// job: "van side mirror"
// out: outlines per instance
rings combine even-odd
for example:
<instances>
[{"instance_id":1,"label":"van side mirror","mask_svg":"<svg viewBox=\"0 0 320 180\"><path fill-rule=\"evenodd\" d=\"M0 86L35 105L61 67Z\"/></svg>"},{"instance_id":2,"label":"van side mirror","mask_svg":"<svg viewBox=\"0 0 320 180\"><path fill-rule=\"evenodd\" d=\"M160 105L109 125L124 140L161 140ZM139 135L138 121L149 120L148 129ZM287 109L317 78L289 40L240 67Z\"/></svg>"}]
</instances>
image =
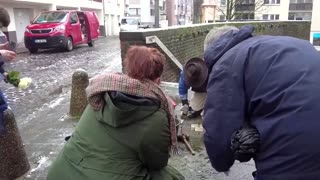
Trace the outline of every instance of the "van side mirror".
<instances>
[{"instance_id":1,"label":"van side mirror","mask_svg":"<svg viewBox=\"0 0 320 180\"><path fill-rule=\"evenodd\" d=\"M139 23L138 21L138 25L141 25L140 21Z\"/></svg>"},{"instance_id":2,"label":"van side mirror","mask_svg":"<svg viewBox=\"0 0 320 180\"><path fill-rule=\"evenodd\" d=\"M121 26L120 22L119 24L118 22L119 28Z\"/></svg>"}]
</instances>

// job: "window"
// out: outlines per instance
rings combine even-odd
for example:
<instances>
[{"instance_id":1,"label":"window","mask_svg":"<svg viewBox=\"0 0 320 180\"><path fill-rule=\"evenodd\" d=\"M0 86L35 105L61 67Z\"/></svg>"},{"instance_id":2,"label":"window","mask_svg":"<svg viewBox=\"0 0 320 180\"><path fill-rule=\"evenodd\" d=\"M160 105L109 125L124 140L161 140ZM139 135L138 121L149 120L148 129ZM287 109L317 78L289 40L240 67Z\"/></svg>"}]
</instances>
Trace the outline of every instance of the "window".
<instances>
[{"instance_id":1,"label":"window","mask_svg":"<svg viewBox=\"0 0 320 180\"><path fill-rule=\"evenodd\" d=\"M75 12L71 13L70 18L71 25L72 24L74 24L78 22L78 17L76 13Z\"/></svg>"},{"instance_id":2,"label":"window","mask_svg":"<svg viewBox=\"0 0 320 180\"><path fill-rule=\"evenodd\" d=\"M220 20L222 21L226 19L225 15L220 15Z\"/></svg>"},{"instance_id":3,"label":"window","mask_svg":"<svg viewBox=\"0 0 320 180\"><path fill-rule=\"evenodd\" d=\"M155 16L155 10L154 9L150 9L150 14L151 16Z\"/></svg>"},{"instance_id":4,"label":"window","mask_svg":"<svg viewBox=\"0 0 320 180\"><path fill-rule=\"evenodd\" d=\"M236 19L237 20L245 20L254 19L254 13L239 13L241 14L236 14L235 20Z\"/></svg>"},{"instance_id":5,"label":"window","mask_svg":"<svg viewBox=\"0 0 320 180\"><path fill-rule=\"evenodd\" d=\"M263 20L279 20L279 14L264 14L262 17Z\"/></svg>"},{"instance_id":6,"label":"window","mask_svg":"<svg viewBox=\"0 0 320 180\"><path fill-rule=\"evenodd\" d=\"M221 0L220 3L222 5L226 5L226 0Z\"/></svg>"},{"instance_id":7,"label":"window","mask_svg":"<svg viewBox=\"0 0 320 180\"><path fill-rule=\"evenodd\" d=\"M269 15L265 14L263 16L263 20L268 20Z\"/></svg>"},{"instance_id":8,"label":"window","mask_svg":"<svg viewBox=\"0 0 320 180\"><path fill-rule=\"evenodd\" d=\"M312 16L312 13L310 12L296 12L294 13L289 13L289 15L288 19L291 20L311 20Z\"/></svg>"},{"instance_id":9,"label":"window","mask_svg":"<svg viewBox=\"0 0 320 180\"><path fill-rule=\"evenodd\" d=\"M294 20L295 18L294 13L289 13L288 20Z\"/></svg>"},{"instance_id":10,"label":"window","mask_svg":"<svg viewBox=\"0 0 320 180\"><path fill-rule=\"evenodd\" d=\"M280 0L264 0L264 4L280 4Z\"/></svg>"},{"instance_id":11,"label":"window","mask_svg":"<svg viewBox=\"0 0 320 180\"><path fill-rule=\"evenodd\" d=\"M129 4L140 4L140 0L129 0Z\"/></svg>"},{"instance_id":12,"label":"window","mask_svg":"<svg viewBox=\"0 0 320 180\"><path fill-rule=\"evenodd\" d=\"M46 23L54 23L65 22L67 20L67 16L68 17L66 12L54 11L52 12L42 12L36 19L33 23L37 24Z\"/></svg>"},{"instance_id":13,"label":"window","mask_svg":"<svg viewBox=\"0 0 320 180\"><path fill-rule=\"evenodd\" d=\"M121 21L121 24L125 25L123 24L134 25L139 25L139 20L135 18L126 17L127 18L123 18Z\"/></svg>"},{"instance_id":14,"label":"window","mask_svg":"<svg viewBox=\"0 0 320 180\"><path fill-rule=\"evenodd\" d=\"M141 9L139 8L129 8L129 14L132 16L139 16L141 13Z\"/></svg>"},{"instance_id":15,"label":"window","mask_svg":"<svg viewBox=\"0 0 320 180\"><path fill-rule=\"evenodd\" d=\"M313 3L313 0L290 0L290 4L296 4L309 3Z\"/></svg>"}]
</instances>

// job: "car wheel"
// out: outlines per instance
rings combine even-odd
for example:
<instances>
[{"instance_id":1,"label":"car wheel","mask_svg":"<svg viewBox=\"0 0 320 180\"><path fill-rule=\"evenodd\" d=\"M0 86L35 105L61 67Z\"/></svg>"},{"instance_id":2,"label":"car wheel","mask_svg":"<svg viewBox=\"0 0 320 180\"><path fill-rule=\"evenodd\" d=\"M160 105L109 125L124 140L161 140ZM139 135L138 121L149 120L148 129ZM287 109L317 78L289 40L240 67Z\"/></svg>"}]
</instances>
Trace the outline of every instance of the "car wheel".
<instances>
[{"instance_id":1,"label":"car wheel","mask_svg":"<svg viewBox=\"0 0 320 180\"><path fill-rule=\"evenodd\" d=\"M38 49L36 48L30 48L28 49L31 54L39 52L38 51Z\"/></svg>"},{"instance_id":2,"label":"car wheel","mask_svg":"<svg viewBox=\"0 0 320 180\"><path fill-rule=\"evenodd\" d=\"M73 42L71 37L68 37L66 45L66 50L69 52L73 50Z\"/></svg>"},{"instance_id":3,"label":"car wheel","mask_svg":"<svg viewBox=\"0 0 320 180\"><path fill-rule=\"evenodd\" d=\"M89 41L91 42L88 42L89 47L93 47L94 45L94 41Z\"/></svg>"}]
</instances>

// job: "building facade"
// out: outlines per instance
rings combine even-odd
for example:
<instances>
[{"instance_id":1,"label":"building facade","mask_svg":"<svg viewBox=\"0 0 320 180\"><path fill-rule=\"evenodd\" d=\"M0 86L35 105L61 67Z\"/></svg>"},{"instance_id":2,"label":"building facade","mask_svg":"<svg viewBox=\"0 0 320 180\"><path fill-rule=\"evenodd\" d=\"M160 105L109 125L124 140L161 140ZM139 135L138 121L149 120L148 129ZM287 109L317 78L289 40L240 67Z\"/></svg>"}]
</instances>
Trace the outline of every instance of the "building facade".
<instances>
[{"instance_id":1,"label":"building facade","mask_svg":"<svg viewBox=\"0 0 320 180\"><path fill-rule=\"evenodd\" d=\"M84 10L96 11L99 19L102 30L104 29L103 20L103 15L102 11L103 7L102 0L67 0L69 1L63 0L0 0L0 5L7 9L10 15L11 22L8 28L4 30L8 37L10 41L14 41L19 44L23 43L24 39L24 34L26 26L30 24L30 23L39 13L43 11L60 10L81 10L86 11ZM100 31L102 33L105 31Z\"/></svg>"},{"instance_id":2,"label":"building facade","mask_svg":"<svg viewBox=\"0 0 320 180\"><path fill-rule=\"evenodd\" d=\"M126 4L125 13L126 16L137 17L139 17L142 24L147 25L148 25L151 27L153 27L155 23L155 0L127 0ZM165 9L165 0L159 0L159 14L160 24L164 23L161 21L166 21L166 19L165 14L166 16Z\"/></svg>"},{"instance_id":3,"label":"building facade","mask_svg":"<svg viewBox=\"0 0 320 180\"><path fill-rule=\"evenodd\" d=\"M107 36L112 36L119 35L120 29L119 24L121 20L121 18L125 15L126 1L124 0L104 0L104 19L105 31Z\"/></svg>"},{"instance_id":4,"label":"building facade","mask_svg":"<svg viewBox=\"0 0 320 180\"><path fill-rule=\"evenodd\" d=\"M192 24L193 0L175 0L175 15L177 20L176 21L178 25L183 25Z\"/></svg>"},{"instance_id":5,"label":"building facade","mask_svg":"<svg viewBox=\"0 0 320 180\"><path fill-rule=\"evenodd\" d=\"M316 0L233 0L236 4L234 9L237 13L231 20L311 20L312 16L313 1L318 1ZM227 14L226 10L227 4L231 0L219 0L217 9L216 20L226 20L226 14Z\"/></svg>"}]
</instances>

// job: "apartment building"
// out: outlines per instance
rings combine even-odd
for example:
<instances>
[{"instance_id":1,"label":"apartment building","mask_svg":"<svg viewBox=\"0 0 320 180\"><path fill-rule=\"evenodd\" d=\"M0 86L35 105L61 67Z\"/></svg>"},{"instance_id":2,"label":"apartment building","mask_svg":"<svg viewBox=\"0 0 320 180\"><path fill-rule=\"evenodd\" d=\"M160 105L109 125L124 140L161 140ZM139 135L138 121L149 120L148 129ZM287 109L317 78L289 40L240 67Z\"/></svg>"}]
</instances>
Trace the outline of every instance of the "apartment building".
<instances>
[{"instance_id":1,"label":"apartment building","mask_svg":"<svg viewBox=\"0 0 320 180\"><path fill-rule=\"evenodd\" d=\"M147 25L151 26L152 28L155 22L155 0L129 0L127 4L126 2L126 8L125 12L126 16L139 17L142 24ZM165 20L165 0L159 0L159 7L160 21Z\"/></svg>"},{"instance_id":2,"label":"apartment building","mask_svg":"<svg viewBox=\"0 0 320 180\"><path fill-rule=\"evenodd\" d=\"M232 19L237 20L311 20L312 14L313 0L235 0L236 5L235 6L234 11L237 12ZM225 14L227 14L226 9L226 5L229 0L219 0L217 9L216 20L226 20ZM315 0L313 1L319 1Z\"/></svg>"},{"instance_id":3,"label":"apartment building","mask_svg":"<svg viewBox=\"0 0 320 180\"><path fill-rule=\"evenodd\" d=\"M183 25L192 24L192 18L193 4L193 0L175 0L175 15L177 20L176 21L178 25Z\"/></svg>"},{"instance_id":4,"label":"apartment building","mask_svg":"<svg viewBox=\"0 0 320 180\"><path fill-rule=\"evenodd\" d=\"M43 11L56 10L62 10L66 9L75 10L85 10L96 11L101 25L101 29L104 29L103 20L103 15L102 11L103 7L102 0L43 0L0 0L0 5L8 10L11 19L11 23L8 28L4 32L8 35L9 40L14 41L19 43L23 43L24 37L25 27L30 24L30 23L39 13Z\"/></svg>"},{"instance_id":5,"label":"apartment building","mask_svg":"<svg viewBox=\"0 0 320 180\"><path fill-rule=\"evenodd\" d=\"M104 0L104 22L107 37L108 36L110 36L119 35L120 29L119 24L121 20L121 19L125 14L126 5L126 1L124 0Z\"/></svg>"}]
</instances>

